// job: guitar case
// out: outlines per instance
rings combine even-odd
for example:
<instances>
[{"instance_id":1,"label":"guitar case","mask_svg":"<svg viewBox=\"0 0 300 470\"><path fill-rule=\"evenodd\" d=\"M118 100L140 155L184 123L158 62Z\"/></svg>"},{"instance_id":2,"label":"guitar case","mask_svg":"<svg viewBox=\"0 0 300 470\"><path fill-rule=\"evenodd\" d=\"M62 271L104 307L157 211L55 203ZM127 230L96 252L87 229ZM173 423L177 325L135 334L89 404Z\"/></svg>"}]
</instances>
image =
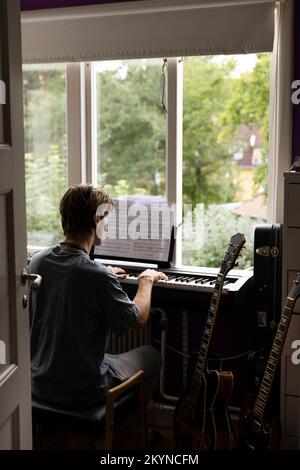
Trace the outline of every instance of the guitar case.
<instances>
[{"instance_id":1,"label":"guitar case","mask_svg":"<svg viewBox=\"0 0 300 470\"><path fill-rule=\"evenodd\" d=\"M280 319L282 308L282 252L283 226L280 224L264 224L256 226L254 234L254 306L256 317L256 351L252 351L248 358L248 363L252 372L253 385L256 389L255 396L258 391L263 372L266 365L276 332L277 325ZM273 416L279 414L280 391L280 373L277 371L272 392L272 399L269 401Z\"/></svg>"},{"instance_id":2,"label":"guitar case","mask_svg":"<svg viewBox=\"0 0 300 470\"><path fill-rule=\"evenodd\" d=\"M257 348L266 348L268 351L271 346L278 322L280 318L281 312L282 278L282 248L283 228L281 224L263 224L256 226L254 234L254 306L257 322Z\"/></svg>"}]
</instances>

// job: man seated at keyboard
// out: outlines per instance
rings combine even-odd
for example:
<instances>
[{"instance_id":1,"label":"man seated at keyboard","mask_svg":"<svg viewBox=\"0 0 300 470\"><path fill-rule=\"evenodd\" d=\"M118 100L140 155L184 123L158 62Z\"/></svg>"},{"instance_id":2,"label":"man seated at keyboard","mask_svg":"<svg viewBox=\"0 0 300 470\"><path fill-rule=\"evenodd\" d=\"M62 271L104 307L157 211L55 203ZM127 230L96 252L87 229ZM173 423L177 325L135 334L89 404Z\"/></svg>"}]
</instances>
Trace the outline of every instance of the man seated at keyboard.
<instances>
[{"instance_id":1,"label":"man seated at keyboard","mask_svg":"<svg viewBox=\"0 0 300 470\"><path fill-rule=\"evenodd\" d=\"M141 369L145 371L146 387L148 398L153 394L158 380L161 360L158 351L151 346L143 346L119 355L105 354L110 330L119 335L123 334L130 328L138 328L144 325L149 317L152 285L157 281L167 279L165 274L148 268L139 275L137 293L132 302L123 290L118 279L127 276L121 268L108 268L90 259L89 253L93 244L100 244L101 240L96 236L105 230L107 212L101 216L96 213L98 206L105 204L110 208L114 204L107 194L88 185L76 185L67 190L60 203L60 211L65 240L57 246L43 250L33 255L29 267L30 273L36 273L42 276L42 282L38 290L32 290L30 296L30 331L31 353L32 391L37 398L53 402L71 405L92 405L100 401L107 390L128 378Z\"/></svg>"}]
</instances>

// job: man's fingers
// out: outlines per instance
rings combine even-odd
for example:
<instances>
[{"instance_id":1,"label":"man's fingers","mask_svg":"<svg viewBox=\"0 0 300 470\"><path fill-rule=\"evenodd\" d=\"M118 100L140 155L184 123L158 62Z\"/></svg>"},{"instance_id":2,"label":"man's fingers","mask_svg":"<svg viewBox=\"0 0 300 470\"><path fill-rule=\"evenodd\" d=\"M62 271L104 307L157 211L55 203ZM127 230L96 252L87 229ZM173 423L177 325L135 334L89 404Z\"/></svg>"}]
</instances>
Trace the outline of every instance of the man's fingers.
<instances>
[{"instance_id":1,"label":"man's fingers","mask_svg":"<svg viewBox=\"0 0 300 470\"><path fill-rule=\"evenodd\" d=\"M162 272L151 269L146 269L146 270L142 272L139 276L139 278L146 277L152 278L153 282L156 282L162 280L167 281L168 279L168 277Z\"/></svg>"},{"instance_id":2,"label":"man's fingers","mask_svg":"<svg viewBox=\"0 0 300 470\"><path fill-rule=\"evenodd\" d=\"M121 273L117 273L116 275L118 279L125 279L129 276L125 273L123 274Z\"/></svg>"},{"instance_id":3,"label":"man's fingers","mask_svg":"<svg viewBox=\"0 0 300 470\"><path fill-rule=\"evenodd\" d=\"M119 274L124 274L126 273L125 270L119 267L117 267L107 266L107 268L111 270L114 274L118 275Z\"/></svg>"},{"instance_id":4,"label":"man's fingers","mask_svg":"<svg viewBox=\"0 0 300 470\"><path fill-rule=\"evenodd\" d=\"M125 270L119 267L116 267L115 269L115 273L117 274L121 273L119 274L124 273L125 273Z\"/></svg>"}]
</instances>

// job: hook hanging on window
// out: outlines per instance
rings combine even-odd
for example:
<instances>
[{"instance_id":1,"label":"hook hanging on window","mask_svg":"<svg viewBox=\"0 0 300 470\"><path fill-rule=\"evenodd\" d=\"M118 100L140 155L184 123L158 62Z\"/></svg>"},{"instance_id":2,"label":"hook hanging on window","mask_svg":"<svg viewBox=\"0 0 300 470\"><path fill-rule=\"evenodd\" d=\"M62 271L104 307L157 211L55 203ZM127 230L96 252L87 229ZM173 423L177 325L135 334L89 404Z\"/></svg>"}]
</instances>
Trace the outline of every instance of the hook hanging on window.
<instances>
[{"instance_id":1,"label":"hook hanging on window","mask_svg":"<svg viewBox=\"0 0 300 470\"><path fill-rule=\"evenodd\" d=\"M162 69L161 80L161 106L162 112L166 114L167 113L166 102L166 83L167 65L167 58L163 59Z\"/></svg>"}]
</instances>

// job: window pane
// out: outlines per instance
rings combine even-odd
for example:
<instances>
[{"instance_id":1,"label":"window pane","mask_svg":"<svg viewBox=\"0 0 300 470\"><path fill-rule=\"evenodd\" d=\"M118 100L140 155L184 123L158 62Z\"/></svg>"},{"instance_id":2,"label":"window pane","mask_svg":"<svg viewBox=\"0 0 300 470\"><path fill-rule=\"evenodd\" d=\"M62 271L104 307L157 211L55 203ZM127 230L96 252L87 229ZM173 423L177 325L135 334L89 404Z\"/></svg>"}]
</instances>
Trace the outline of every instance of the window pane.
<instances>
[{"instance_id":1,"label":"window pane","mask_svg":"<svg viewBox=\"0 0 300 470\"><path fill-rule=\"evenodd\" d=\"M98 184L112 196L140 194L151 195L165 195L165 152L166 118L161 106L162 96L162 59L144 59L138 60L99 62L94 64L96 92L97 122L97 158Z\"/></svg>"},{"instance_id":2,"label":"window pane","mask_svg":"<svg viewBox=\"0 0 300 470\"><path fill-rule=\"evenodd\" d=\"M62 239L62 232L58 207L60 199L67 187L67 151L66 128L66 74L64 65L48 64L46 65L24 65L23 70L25 144L26 196L28 245L46 246L57 242Z\"/></svg>"},{"instance_id":3,"label":"window pane","mask_svg":"<svg viewBox=\"0 0 300 470\"><path fill-rule=\"evenodd\" d=\"M269 76L270 54L252 54L231 56L211 56L188 58L184 59L183 112L183 201L186 205L183 244L183 264L190 265L219 267L231 236L238 231L245 234L248 250L244 251L239 263L240 267L252 266L253 262L253 243L254 227L260 223L266 223L267 215L267 174L269 111ZM197 225L193 227L191 209Z\"/></svg>"}]
</instances>

